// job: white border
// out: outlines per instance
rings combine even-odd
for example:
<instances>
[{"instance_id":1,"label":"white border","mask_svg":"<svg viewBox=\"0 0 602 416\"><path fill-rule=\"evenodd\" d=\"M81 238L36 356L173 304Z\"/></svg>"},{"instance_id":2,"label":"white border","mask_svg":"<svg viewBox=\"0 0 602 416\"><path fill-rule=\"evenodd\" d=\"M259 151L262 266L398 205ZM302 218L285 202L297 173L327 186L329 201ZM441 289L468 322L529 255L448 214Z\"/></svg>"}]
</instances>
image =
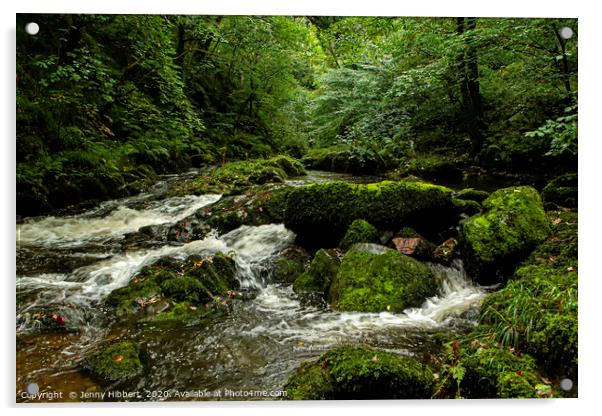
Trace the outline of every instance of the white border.
<instances>
[{"instance_id":1,"label":"white border","mask_svg":"<svg viewBox=\"0 0 602 416\"><path fill-rule=\"evenodd\" d=\"M2 402L11 414L14 410L42 415L89 414L107 413L107 406L61 407L54 405L13 407L15 392L14 295L14 181L15 87L14 83L15 61L15 13L156 13L189 14L377 15L430 16L569 17L579 17L579 65L580 103L579 218L580 222L579 255L580 283L579 400L556 400L424 401L300 403L254 403L250 402L228 403L207 403L131 406L130 411L164 415L176 406L178 412L213 414L234 413L248 415L281 414L306 416L317 411L332 412L341 407L345 413L363 415L372 409L379 413L467 415L471 414L488 415L530 412L564 415L586 413L591 407L600 407L599 397L600 377L600 310L595 307L600 293L599 252L602 245L602 235L600 228L600 176L602 132L599 102L602 97L600 89L600 53L602 17L596 12L593 1L556 1L529 2L522 0L505 0L496 2L461 0L450 1L322 0L236 0L228 1L170 0L105 0L101 2L69 0L21 0L15 4L10 0L2 2L2 55L0 67L3 97L0 101L1 127L3 131L0 153L1 188L6 196L0 204L2 215L0 234L3 293L3 340L0 345L4 362L0 383Z\"/></svg>"}]
</instances>

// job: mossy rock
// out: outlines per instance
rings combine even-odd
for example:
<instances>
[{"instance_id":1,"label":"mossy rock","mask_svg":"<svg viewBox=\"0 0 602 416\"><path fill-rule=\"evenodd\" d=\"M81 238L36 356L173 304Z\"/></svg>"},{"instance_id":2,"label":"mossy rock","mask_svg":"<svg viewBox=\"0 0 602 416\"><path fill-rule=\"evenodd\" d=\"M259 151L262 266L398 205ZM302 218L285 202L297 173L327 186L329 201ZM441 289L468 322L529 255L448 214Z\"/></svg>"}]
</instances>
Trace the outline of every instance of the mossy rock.
<instances>
[{"instance_id":1,"label":"mossy rock","mask_svg":"<svg viewBox=\"0 0 602 416\"><path fill-rule=\"evenodd\" d=\"M307 174L301 162L288 156L281 155L268 159L253 159L226 163L211 171L192 180L179 184L170 191L170 196L180 196L192 194L219 193L226 195L235 195L245 192L248 188L269 183L281 183L290 176L297 176Z\"/></svg>"},{"instance_id":2,"label":"mossy rock","mask_svg":"<svg viewBox=\"0 0 602 416\"><path fill-rule=\"evenodd\" d=\"M328 351L316 361L302 364L293 375L289 378L284 387L287 393L286 398L296 400L319 400L378 399L423 399L430 398L434 383L433 375L431 370L414 359L388 352L362 347L340 347Z\"/></svg>"},{"instance_id":3,"label":"mossy rock","mask_svg":"<svg viewBox=\"0 0 602 416\"><path fill-rule=\"evenodd\" d=\"M202 305L211 301L217 296L227 296L228 291L239 289L240 284L236 277L236 268L234 260L225 254L218 252L213 257L191 256L184 262L169 258L162 258L154 264L145 267L135 276L127 286L115 290L109 294L105 301L106 306L112 307L118 316L129 317L134 315L143 316L150 314L148 308L160 301L176 304L182 302L187 302L193 305Z\"/></svg>"},{"instance_id":4,"label":"mossy rock","mask_svg":"<svg viewBox=\"0 0 602 416\"><path fill-rule=\"evenodd\" d=\"M455 198L452 199L453 203L456 208L463 214L470 216L477 214L481 212L482 208L481 204L473 200L466 200Z\"/></svg>"},{"instance_id":5,"label":"mossy rock","mask_svg":"<svg viewBox=\"0 0 602 416\"><path fill-rule=\"evenodd\" d=\"M499 385L499 377L505 373L511 372L515 373L532 372L536 370L536 364L534 359L530 356L525 354L519 357L508 350L496 347L490 347L488 348L480 348L474 351L463 358L462 364L465 369L465 373L461 383L461 391L463 396L469 398L492 398L501 397L501 390L506 389L504 394L508 394L508 389L507 380L502 380L502 386Z\"/></svg>"},{"instance_id":6,"label":"mossy rock","mask_svg":"<svg viewBox=\"0 0 602 416\"><path fill-rule=\"evenodd\" d=\"M344 237L339 244L339 247L345 250L357 243L378 243L380 240L378 230L368 222L361 219L353 221L349 227Z\"/></svg>"},{"instance_id":7,"label":"mossy rock","mask_svg":"<svg viewBox=\"0 0 602 416\"><path fill-rule=\"evenodd\" d=\"M114 382L121 382L141 374L143 370L143 366L140 360L137 346L131 341L123 341L108 346L100 352L87 360L84 366L88 370L96 377L107 383Z\"/></svg>"},{"instance_id":8,"label":"mossy rock","mask_svg":"<svg viewBox=\"0 0 602 416\"><path fill-rule=\"evenodd\" d=\"M459 167L464 165L463 161L451 159L447 157L435 155L424 155L414 157L402 163L397 172L400 175L414 175L424 179L436 181L449 182L457 183L463 180L463 170Z\"/></svg>"},{"instance_id":9,"label":"mossy rock","mask_svg":"<svg viewBox=\"0 0 602 416\"><path fill-rule=\"evenodd\" d=\"M461 249L467 270L471 276L481 283L488 284L500 282L511 273L519 262L525 259L536 246L548 237L550 229L538 192L531 187L526 186L501 189L491 194L483 203L484 212L461 221L460 237Z\"/></svg>"},{"instance_id":10,"label":"mossy rock","mask_svg":"<svg viewBox=\"0 0 602 416\"><path fill-rule=\"evenodd\" d=\"M203 216L209 226L216 229L221 233L226 233L244 225L257 226L272 223L283 223L287 196L291 188L286 186L270 185L263 186L250 187L241 195L225 197L205 210Z\"/></svg>"},{"instance_id":11,"label":"mossy rock","mask_svg":"<svg viewBox=\"0 0 602 416\"><path fill-rule=\"evenodd\" d=\"M314 256L309 268L296 279L293 285L293 290L298 293L318 292L325 296L328 291L332 281L335 277L339 267L340 261L335 252L332 250L319 249Z\"/></svg>"},{"instance_id":12,"label":"mossy rock","mask_svg":"<svg viewBox=\"0 0 602 416\"><path fill-rule=\"evenodd\" d=\"M381 157L375 152L371 153L362 152L358 155L356 150L350 147L338 145L324 148L316 148L312 149L306 154L302 160L303 164L309 168L342 173L363 174L373 174L381 172L388 167Z\"/></svg>"},{"instance_id":13,"label":"mossy rock","mask_svg":"<svg viewBox=\"0 0 602 416\"><path fill-rule=\"evenodd\" d=\"M455 193L454 196L455 198L468 201L468 200L475 201L480 204L487 198L489 197L490 193L486 191L481 190L477 190L473 188L465 188Z\"/></svg>"},{"instance_id":14,"label":"mossy rock","mask_svg":"<svg viewBox=\"0 0 602 416\"><path fill-rule=\"evenodd\" d=\"M306 175L306 171L302 163L298 160L289 156L279 155L267 160L266 165L280 168L288 176L299 176Z\"/></svg>"},{"instance_id":15,"label":"mossy rock","mask_svg":"<svg viewBox=\"0 0 602 416\"><path fill-rule=\"evenodd\" d=\"M558 206L568 208L576 208L578 204L578 179L576 173L570 173L559 176L552 180L543 188L541 193L543 201L546 205Z\"/></svg>"},{"instance_id":16,"label":"mossy rock","mask_svg":"<svg viewBox=\"0 0 602 416\"><path fill-rule=\"evenodd\" d=\"M308 253L300 247L294 246L286 249L274 260L272 269L271 270L271 278L273 282L292 284L305 270L305 264L309 261L310 257Z\"/></svg>"},{"instance_id":17,"label":"mossy rock","mask_svg":"<svg viewBox=\"0 0 602 416\"><path fill-rule=\"evenodd\" d=\"M437 282L432 272L428 267L416 260L391 249L380 246L367 244L353 246L346 254L330 287L329 298L333 309L346 311L375 312L387 311L400 312L409 307L419 307L425 299L436 294L438 290ZM382 252L376 252L371 249L365 250L373 246L382 247Z\"/></svg>"},{"instance_id":18,"label":"mossy rock","mask_svg":"<svg viewBox=\"0 0 602 416\"><path fill-rule=\"evenodd\" d=\"M359 185L342 182L319 183L292 189L288 194L284 220L285 226L296 233L301 244L320 247L337 245L355 219L363 219L379 229L398 229L404 226L411 226L427 236L436 234L454 224L457 219L457 211L452 202L452 191L445 187L417 182L405 181L396 182L386 181L378 183Z\"/></svg>"}]
</instances>

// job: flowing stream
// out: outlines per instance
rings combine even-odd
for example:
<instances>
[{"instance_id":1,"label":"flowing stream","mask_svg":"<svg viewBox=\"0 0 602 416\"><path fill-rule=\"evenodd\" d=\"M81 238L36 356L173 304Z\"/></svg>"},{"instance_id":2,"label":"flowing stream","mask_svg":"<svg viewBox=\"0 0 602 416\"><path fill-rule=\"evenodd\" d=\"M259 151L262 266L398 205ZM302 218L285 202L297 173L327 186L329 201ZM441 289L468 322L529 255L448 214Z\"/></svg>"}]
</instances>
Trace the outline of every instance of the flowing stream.
<instances>
[{"instance_id":1,"label":"flowing stream","mask_svg":"<svg viewBox=\"0 0 602 416\"><path fill-rule=\"evenodd\" d=\"M336 312L324 307L303 305L289 286L270 282L270 263L276 256L294 243L295 235L281 224L241 227L223 235L212 232L204 238L184 244L166 244L157 248L126 251L120 244L126 234L144 226L174 223L219 200L221 195L192 196L165 198L166 189L182 177L171 175L144 194L107 202L94 209L77 215L26 219L17 226L17 391L22 391L28 383L36 383L45 391L101 391L100 386L78 369L83 359L113 339L124 338L136 340L144 352L146 371L131 383L131 389L143 392L136 400L167 400L176 392L197 390L209 392L264 390L277 392L300 363L316 357L333 346L352 344L369 345L405 354L421 356L434 348L435 333L451 331L462 332L474 325L476 312L485 292L468 280L459 261L448 267L429 263L440 283L440 295L426 300L422 306L399 313L370 313ZM139 270L164 256L183 258L194 254L211 255L219 251L235 254L238 277L244 290L253 295L232 302L230 312L205 325L177 326L125 324L112 318L111 312L102 307L102 300L114 289L125 286ZM39 331L39 311L55 311L65 318L67 332ZM312 181L361 179L338 174L333 175L317 172L307 178L290 181L290 185L301 185ZM208 399L228 398L214 395Z\"/></svg>"}]
</instances>

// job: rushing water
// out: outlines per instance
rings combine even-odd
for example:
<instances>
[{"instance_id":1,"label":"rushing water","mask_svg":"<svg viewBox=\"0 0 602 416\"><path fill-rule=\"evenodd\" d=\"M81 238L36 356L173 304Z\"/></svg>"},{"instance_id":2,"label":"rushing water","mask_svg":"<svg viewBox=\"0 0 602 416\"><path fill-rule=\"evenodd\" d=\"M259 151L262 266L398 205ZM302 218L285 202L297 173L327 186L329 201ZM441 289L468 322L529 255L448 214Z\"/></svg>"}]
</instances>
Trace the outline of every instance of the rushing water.
<instances>
[{"instance_id":1,"label":"rushing water","mask_svg":"<svg viewBox=\"0 0 602 416\"><path fill-rule=\"evenodd\" d=\"M221 236L213 232L202 239L183 244L125 251L119 243L123 236L144 226L176 222L219 200L220 195L212 195L165 198L163 193L170 180L162 182L148 192L134 197L103 203L94 210L71 216L27 219L17 226L17 390L22 391L28 383L36 383L48 391L97 391L101 387L78 370L81 361L108 341L117 338L135 339L144 350L147 371L131 383L131 388L145 393L138 400L165 400L168 393L196 390L208 391L279 390L287 378L301 362L317 356L329 348L343 344L366 344L410 355L419 355L431 349L432 334L442 331L462 331L474 324L474 314L484 293L466 277L459 261L448 267L430 264L440 283L440 293L420 306L398 314L386 313L335 312L327 308L302 304L289 285L272 284L269 278L271 260L294 242L295 235L281 224L241 227ZM183 258L194 254L211 255L219 251L235 254L238 277L244 290L252 291L255 296L234 301L230 312L207 325L172 327L116 323L99 304L114 289L125 286L140 269L164 256ZM39 324L37 311L58 311L66 319L67 333L48 333L36 331ZM318 174L309 181L328 180L328 176ZM306 179L290 183L294 185L306 183Z\"/></svg>"}]
</instances>

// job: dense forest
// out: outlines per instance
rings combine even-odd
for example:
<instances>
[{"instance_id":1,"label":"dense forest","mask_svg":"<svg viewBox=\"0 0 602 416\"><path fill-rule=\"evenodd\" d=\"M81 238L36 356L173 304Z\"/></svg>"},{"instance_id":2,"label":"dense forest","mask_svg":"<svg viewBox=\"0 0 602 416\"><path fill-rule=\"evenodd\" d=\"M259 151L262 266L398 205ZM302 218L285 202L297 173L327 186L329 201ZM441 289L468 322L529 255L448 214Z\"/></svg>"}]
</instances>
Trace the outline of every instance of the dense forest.
<instances>
[{"instance_id":1,"label":"dense forest","mask_svg":"<svg viewBox=\"0 0 602 416\"><path fill-rule=\"evenodd\" d=\"M21 29L32 18L19 14L17 52L17 168L18 214L39 214L84 201L104 199L134 192L158 174L232 161L281 154L310 159L312 166L359 173L374 173L403 167L432 169L451 160L460 168L472 165L503 171L574 171L576 167L577 62L576 35L566 41L557 32L564 26L576 28L575 19L418 18L199 16L129 16L59 15L34 16L41 27L40 35L30 36Z\"/></svg>"},{"instance_id":2,"label":"dense forest","mask_svg":"<svg viewBox=\"0 0 602 416\"><path fill-rule=\"evenodd\" d=\"M16 49L17 401L124 401L168 400L518 398L576 397L578 380L577 229L578 21L554 18L121 15L18 15ZM26 33L27 22L39 24L39 33Z\"/></svg>"}]
</instances>

